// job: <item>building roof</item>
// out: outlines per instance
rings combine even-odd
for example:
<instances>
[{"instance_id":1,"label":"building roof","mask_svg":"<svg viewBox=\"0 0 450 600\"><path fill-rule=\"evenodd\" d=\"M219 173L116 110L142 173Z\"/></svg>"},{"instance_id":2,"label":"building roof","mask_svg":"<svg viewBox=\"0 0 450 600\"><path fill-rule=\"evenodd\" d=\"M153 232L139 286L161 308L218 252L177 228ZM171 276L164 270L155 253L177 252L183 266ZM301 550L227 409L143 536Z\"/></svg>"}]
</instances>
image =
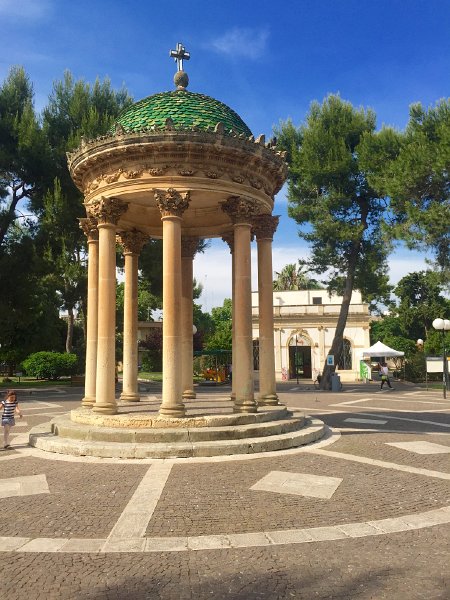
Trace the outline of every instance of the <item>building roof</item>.
<instances>
[{"instance_id":1,"label":"building roof","mask_svg":"<svg viewBox=\"0 0 450 600\"><path fill-rule=\"evenodd\" d=\"M127 133L144 131L150 129L162 129L166 127L168 118L175 130L195 130L213 131L218 123L223 123L224 134L252 136L251 131L236 112L223 103L211 97L182 89L169 92L158 93L143 99L124 110L116 120L116 128L120 126Z\"/></svg>"}]
</instances>

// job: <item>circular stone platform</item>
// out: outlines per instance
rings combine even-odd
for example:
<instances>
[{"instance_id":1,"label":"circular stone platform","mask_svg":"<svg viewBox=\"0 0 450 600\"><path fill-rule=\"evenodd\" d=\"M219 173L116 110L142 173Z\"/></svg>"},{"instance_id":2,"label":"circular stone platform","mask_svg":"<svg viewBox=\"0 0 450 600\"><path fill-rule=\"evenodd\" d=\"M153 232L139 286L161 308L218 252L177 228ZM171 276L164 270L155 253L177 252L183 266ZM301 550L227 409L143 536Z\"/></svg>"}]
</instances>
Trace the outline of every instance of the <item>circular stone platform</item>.
<instances>
[{"instance_id":1,"label":"circular stone platform","mask_svg":"<svg viewBox=\"0 0 450 600\"><path fill-rule=\"evenodd\" d=\"M167 458L245 454L290 449L316 441L325 435L326 427L322 421L307 417L301 412L291 412L285 407L263 407L256 413L220 413L205 415L195 415L183 418L161 418L154 411L143 412L143 406L138 412L136 407L122 406L118 415L105 415L94 413L90 409L80 408L30 430L30 445L46 451L79 456L91 456L107 458Z\"/></svg>"}]
</instances>

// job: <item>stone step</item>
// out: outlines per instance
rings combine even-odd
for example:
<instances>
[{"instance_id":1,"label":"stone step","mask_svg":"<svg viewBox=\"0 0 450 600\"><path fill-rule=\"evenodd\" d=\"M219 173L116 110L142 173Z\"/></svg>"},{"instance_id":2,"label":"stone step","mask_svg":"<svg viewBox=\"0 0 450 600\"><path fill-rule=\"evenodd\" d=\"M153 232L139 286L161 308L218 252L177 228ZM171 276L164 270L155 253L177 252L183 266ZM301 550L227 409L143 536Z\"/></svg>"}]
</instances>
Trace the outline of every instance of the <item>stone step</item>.
<instances>
[{"instance_id":1,"label":"stone step","mask_svg":"<svg viewBox=\"0 0 450 600\"><path fill-rule=\"evenodd\" d=\"M148 428L108 427L98 427L90 425L75 423L66 415L57 417L51 421L52 432L61 437L87 441L125 443L180 443L185 442L189 443L219 440L232 440L248 438L272 436L292 432L298 430L304 425L305 418L303 413L299 412L286 419L277 419L273 421L254 423L243 425L228 425L209 427Z\"/></svg>"},{"instance_id":2,"label":"stone step","mask_svg":"<svg viewBox=\"0 0 450 600\"><path fill-rule=\"evenodd\" d=\"M302 428L297 431L262 437L251 437L234 440L216 440L189 442L131 443L88 441L61 437L52 432L50 423L37 426L31 430L29 438L30 445L45 451L78 456L89 456L105 458L173 458L206 457L261 453L293 448L314 442L323 437L327 430L325 424L317 418L307 418Z\"/></svg>"}]
</instances>

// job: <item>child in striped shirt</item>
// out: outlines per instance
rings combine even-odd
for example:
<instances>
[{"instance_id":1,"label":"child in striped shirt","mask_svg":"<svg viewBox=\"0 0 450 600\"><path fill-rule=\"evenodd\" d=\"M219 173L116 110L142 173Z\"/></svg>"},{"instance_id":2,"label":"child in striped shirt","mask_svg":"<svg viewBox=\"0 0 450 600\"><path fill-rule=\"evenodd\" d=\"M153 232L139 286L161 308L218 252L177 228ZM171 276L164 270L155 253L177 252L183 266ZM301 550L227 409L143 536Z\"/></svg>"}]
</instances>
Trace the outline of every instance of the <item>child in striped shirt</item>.
<instances>
[{"instance_id":1,"label":"child in striped shirt","mask_svg":"<svg viewBox=\"0 0 450 600\"><path fill-rule=\"evenodd\" d=\"M10 449L9 440L10 428L15 425L15 414L16 410L21 419L23 415L19 408L16 393L14 390L8 390L6 394L5 400L2 400L1 403L3 407L2 420L2 425L4 428L4 449Z\"/></svg>"}]
</instances>

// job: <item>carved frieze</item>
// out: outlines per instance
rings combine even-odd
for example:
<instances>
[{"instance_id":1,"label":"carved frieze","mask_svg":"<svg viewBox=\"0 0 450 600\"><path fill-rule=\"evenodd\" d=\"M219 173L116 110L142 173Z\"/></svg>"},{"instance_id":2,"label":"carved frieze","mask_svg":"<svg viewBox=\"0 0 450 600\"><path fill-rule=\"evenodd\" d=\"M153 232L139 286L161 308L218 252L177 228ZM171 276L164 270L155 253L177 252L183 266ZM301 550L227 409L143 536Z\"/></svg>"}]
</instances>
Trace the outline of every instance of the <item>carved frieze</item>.
<instances>
[{"instance_id":1,"label":"carved frieze","mask_svg":"<svg viewBox=\"0 0 450 600\"><path fill-rule=\"evenodd\" d=\"M166 190L158 189L154 189L154 193L155 199L162 216L176 216L181 217L185 210L188 208L190 200L190 193L189 191L182 193L172 187Z\"/></svg>"},{"instance_id":2,"label":"carved frieze","mask_svg":"<svg viewBox=\"0 0 450 600\"><path fill-rule=\"evenodd\" d=\"M120 218L126 211L129 204L117 198L106 197L102 196L99 200L96 200L85 205L88 216L96 219L99 225L102 224L112 224L117 225Z\"/></svg>"}]
</instances>

